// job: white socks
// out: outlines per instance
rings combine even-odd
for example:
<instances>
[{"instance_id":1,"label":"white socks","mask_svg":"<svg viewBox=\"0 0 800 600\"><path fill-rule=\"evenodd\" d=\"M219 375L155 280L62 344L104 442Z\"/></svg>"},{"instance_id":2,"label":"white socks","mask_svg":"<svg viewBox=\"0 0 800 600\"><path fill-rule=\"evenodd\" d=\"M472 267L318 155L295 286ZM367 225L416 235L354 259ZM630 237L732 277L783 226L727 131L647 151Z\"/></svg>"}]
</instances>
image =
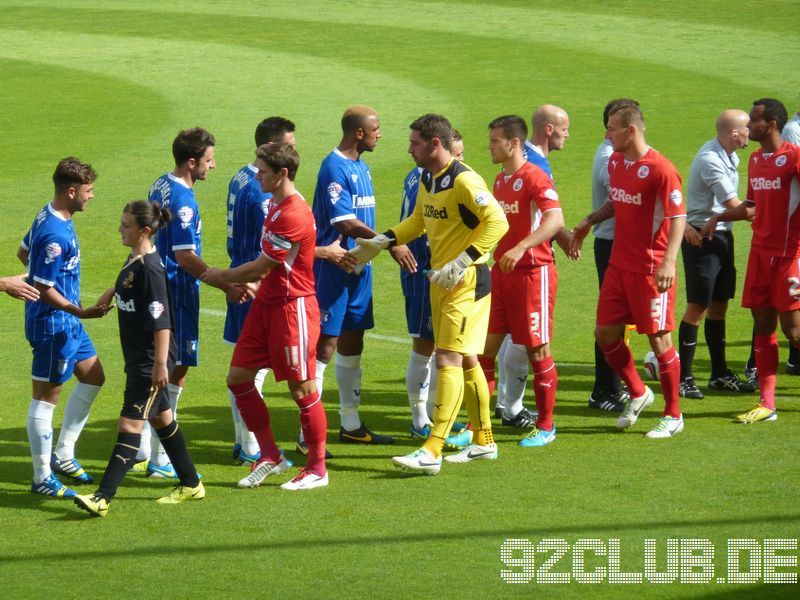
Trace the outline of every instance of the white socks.
<instances>
[{"instance_id":1,"label":"white socks","mask_svg":"<svg viewBox=\"0 0 800 600\"><path fill-rule=\"evenodd\" d=\"M517 344L509 344L504 355L504 387L503 404L505 417L510 419L516 416L523 408L523 399L526 387L529 369L529 363L525 347Z\"/></svg>"},{"instance_id":2,"label":"white socks","mask_svg":"<svg viewBox=\"0 0 800 600\"><path fill-rule=\"evenodd\" d=\"M315 381L317 392L320 398L322 398L323 387L324 375L325 370L328 364L320 361L321 360L316 360L316 365L315 370L316 372Z\"/></svg>"},{"instance_id":3,"label":"white socks","mask_svg":"<svg viewBox=\"0 0 800 600\"><path fill-rule=\"evenodd\" d=\"M63 460L69 460L74 458L75 445L82 430L88 419L91 407L101 387L84 383L78 382L68 398L64 413L63 421L55 451L59 458Z\"/></svg>"},{"instance_id":4,"label":"white socks","mask_svg":"<svg viewBox=\"0 0 800 600\"><path fill-rule=\"evenodd\" d=\"M325 363L319 360L316 360L315 373L316 371L315 379L316 389L320 399L322 398L324 375L325 370L329 363ZM299 443L305 443L303 432L301 427L298 438Z\"/></svg>"},{"instance_id":5,"label":"white socks","mask_svg":"<svg viewBox=\"0 0 800 600\"><path fill-rule=\"evenodd\" d=\"M261 451L253 433L248 430L246 425L240 415L234 394L229 389L229 396L235 433L235 444L240 445L243 451L250 456L253 456ZM254 380L254 384L259 393L263 395L263 385L269 369L262 369L258 371Z\"/></svg>"},{"instance_id":6,"label":"white socks","mask_svg":"<svg viewBox=\"0 0 800 600\"><path fill-rule=\"evenodd\" d=\"M50 461L52 446L52 419L55 405L44 401L32 399L29 408L27 422L27 430L33 465L33 483L40 483L51 474Z\"/></svg>"},{"instance_id":7,"label":"white socks","mask_svg":"<svg viewBox=\"0 0 800 600\"><path fill-rule=\"evenodd\" d=\"M415 429L421 429L431 422L428 416L427 405L430 392L431 368L431 357L420 354L412 350L410 355L406 373L406 381L409 403L412 414L413 425Z\"/></svg>"},{"instance_id":8,"label":"white socks","mask_svg":"<svg viewBox=\"0 0 800 600\"><path fill-rule=\"evenodd\" d=\"M358 410L360 403L362 371L360 367L361 355L351 356L344 356L337 353L335 359L335 376L339 390L341 425L344 430L351 431L361 428L361 420Z\"/></svg>"},{"instance_id":9,"label":"white socks","mask_svg":"<svg viewBox=\"0 0 800 600\"><path fill-rule=\"evenodd\" d=\"M438 383L438 370L436 366L436 355L435 353L431 356L430 369L431 371L429 389L427 404L427 413L430 421L433 422L433 415Z\"/></svg>"}]
</instances>

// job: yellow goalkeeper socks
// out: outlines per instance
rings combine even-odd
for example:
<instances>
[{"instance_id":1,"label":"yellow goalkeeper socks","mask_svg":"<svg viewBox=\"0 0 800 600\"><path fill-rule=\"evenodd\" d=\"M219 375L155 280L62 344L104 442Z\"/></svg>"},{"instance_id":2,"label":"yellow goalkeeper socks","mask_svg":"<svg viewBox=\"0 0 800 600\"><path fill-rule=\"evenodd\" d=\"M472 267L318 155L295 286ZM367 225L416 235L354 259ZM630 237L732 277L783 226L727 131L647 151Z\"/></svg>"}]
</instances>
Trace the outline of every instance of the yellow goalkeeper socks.
<instances>
[{"instance_id":1,"label":"yellow goalkeeper socks","mask_svg":"<svg viewBox=\"0 0 800 600\"><path fill-rule=\"evenodd\" d=\"M441 456L445 440L451 429L460 408L464 395L464 372L460 367L446 366L438 369L438 382L431 434L422 447L435 457ZM477 367L478 371L483 375L481 369ZM484 377L484 387L486 385Z\"/></svg>"}]
</instances>

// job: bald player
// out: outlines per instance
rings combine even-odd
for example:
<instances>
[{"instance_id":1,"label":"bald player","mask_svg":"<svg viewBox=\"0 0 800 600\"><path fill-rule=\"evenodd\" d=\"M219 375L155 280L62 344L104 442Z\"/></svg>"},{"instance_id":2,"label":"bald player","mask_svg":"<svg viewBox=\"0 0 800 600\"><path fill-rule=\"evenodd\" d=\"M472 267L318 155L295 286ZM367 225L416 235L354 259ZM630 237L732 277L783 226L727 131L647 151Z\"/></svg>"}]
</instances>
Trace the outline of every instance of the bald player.
<instances>
[{"instance_id":1,"label":"bald player","mask_svg":"<svg viewBox=\"0 0 800 600\"><path fill-rule=\"evenodd\" d=\"M534 423L537 415L523 406L522 402L527 381L529 362L524 346L508 342L503 345L498 355L500 378L495 416L501 418L503 425L529 429ZM569 135L569 118L565 109L549 104L545 104L536 108L531 117L531 137L525 143L523 150L527 161L542 169L550 179L554 179L548 156L551 151L562 150ZM567 229L563 228L553 237L569 258L576 260L580 254L570 250L571 237Z\"/></svg>"},{"instance_id":2,"label":"bald player","mask_svg":"<svg viewBox=\"0 0 800 600\"><path fill-rule=\"evenodd\" d=\"M738 194L739 179L737 150L745 148L749 138L747 124L750 118L746 112L736 109L722 111L716 121L716 137L703 145L692 162L686 187L687 223L681 248L685 270L687 306L679 327L679 349L681 369L680 393L684 398L703 399L703 393L696 384L692 368L699 326L705 316L704 331L711 361L710 389L733 392L752 393L755 387L747 381L740 380L728 367L726 360L725 319L729 300L735 296L736 272L734 257L733 223L729 221L718 222L711 238L703 238L699 232L712 216L720 214L741 204Z\"/></svg>"},{"instance_id":3,"label":"bald player","mask_svg":"<svg viewBox=\"0 0 800 600\"><path fill-rule=\"evenodd\" d=\"M335 264L316 258L313 266L321 318L321 330L317 349L316 380L317 391L322 394L323 372L336 351L335 376L339 394L341 423L339 438L342 443L365 444L393 444L393 438L371 432L361 420L359 409L361 398L361 358L365 331L374 327L372 299L372 265L366 265L361 271L348 273ZM346 109L341 119L342 137L339 145L330 152L320 166L313 203L313 210L316 226L316 246L327 246L342 237L341 245L348 250L355 247L355 237L375 237L375 195L369 168L361 157L364 152L373 152L381 136L380 121L376 110L364 105L354 105ZM417 263L406 246L392 248L392 255L402 268L414 272Z\"/></svg>"},{"instance_id":4,"label":"bald player","mask_svg":"<svg viewBox=\"0 0 800 600\"><path fill-rule=\"evenodd\" d=\"M548 158L549 152L563 149L566 140L569 136L569 117L565 110L554 105L546 104L538 107L534 112L531 118L532 132L530 139L525 142L526 159L543 170L553 180L553 176Z\"/></svg>"}]
</instances>

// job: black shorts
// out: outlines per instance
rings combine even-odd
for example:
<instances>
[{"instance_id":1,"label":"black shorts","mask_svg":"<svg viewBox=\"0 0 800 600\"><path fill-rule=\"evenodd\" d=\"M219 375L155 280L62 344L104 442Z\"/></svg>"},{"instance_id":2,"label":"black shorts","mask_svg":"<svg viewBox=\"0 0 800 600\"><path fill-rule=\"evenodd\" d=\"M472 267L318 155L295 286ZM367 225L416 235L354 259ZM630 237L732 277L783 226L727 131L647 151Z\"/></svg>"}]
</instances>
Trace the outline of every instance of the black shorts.
<instances>
[{"instance_id":1,"label":"black shorts","mask_svg":"<svg viewBox=\"0 0 800 600\"><path fill-rule=\"evenodd\" d=\"M170 409L168 393L166 386L160 389L155 396L151 399L151 379L128 375L126 383L123 406L119 416L135 420L149 420L164 411Z\"/></svg>"},{"instance_id":2,"label":"black shorts","mask_svg":"<svg viewBox=\"0 0 800 600\"><path fill-rule=\"evenodd\" d=\"M594 252L595 262L600 286L602 287L603 278L609 263L614 240L594 237Z\"/></svg>"},{"instance_id":3,"label":"black shorts","mask_svg":"<svg viewBox=\"0 0 800 600\"><path fill-rule=\"evenodd\" d=\"M713 239L704 238L701 248L682 242L682 253L685 273L687 302L701 305L707 307L714 301L721 302L726 302L735 296L736 284L736 271L734 259L734 239L731 231L715 231Z\"/></svg>"}]
</instances>

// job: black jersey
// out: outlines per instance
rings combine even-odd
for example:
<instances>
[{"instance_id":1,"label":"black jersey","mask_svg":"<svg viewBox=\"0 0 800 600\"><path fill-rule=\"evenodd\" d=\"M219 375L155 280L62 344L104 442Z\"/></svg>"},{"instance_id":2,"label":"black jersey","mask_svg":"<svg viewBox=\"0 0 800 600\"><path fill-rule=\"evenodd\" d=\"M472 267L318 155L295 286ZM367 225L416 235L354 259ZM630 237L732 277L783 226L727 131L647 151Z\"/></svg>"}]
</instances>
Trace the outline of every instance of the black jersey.
<instances>
[{"instance_id":1,"label":"black jersey","mask_svg":"<svg viewBox=\"0 0 800 600\"><path fill-rule=\"evenodd\" d=\"M166 270L157 251L128 260L117 278L115 289L121 343L125 364L125 373L150 378L155 357L154 330L173 329L172 305L167 280ZM175 336L171 334L167 368L171 372L175 364L176 348Z\"/></svg>"}]
</instances>

